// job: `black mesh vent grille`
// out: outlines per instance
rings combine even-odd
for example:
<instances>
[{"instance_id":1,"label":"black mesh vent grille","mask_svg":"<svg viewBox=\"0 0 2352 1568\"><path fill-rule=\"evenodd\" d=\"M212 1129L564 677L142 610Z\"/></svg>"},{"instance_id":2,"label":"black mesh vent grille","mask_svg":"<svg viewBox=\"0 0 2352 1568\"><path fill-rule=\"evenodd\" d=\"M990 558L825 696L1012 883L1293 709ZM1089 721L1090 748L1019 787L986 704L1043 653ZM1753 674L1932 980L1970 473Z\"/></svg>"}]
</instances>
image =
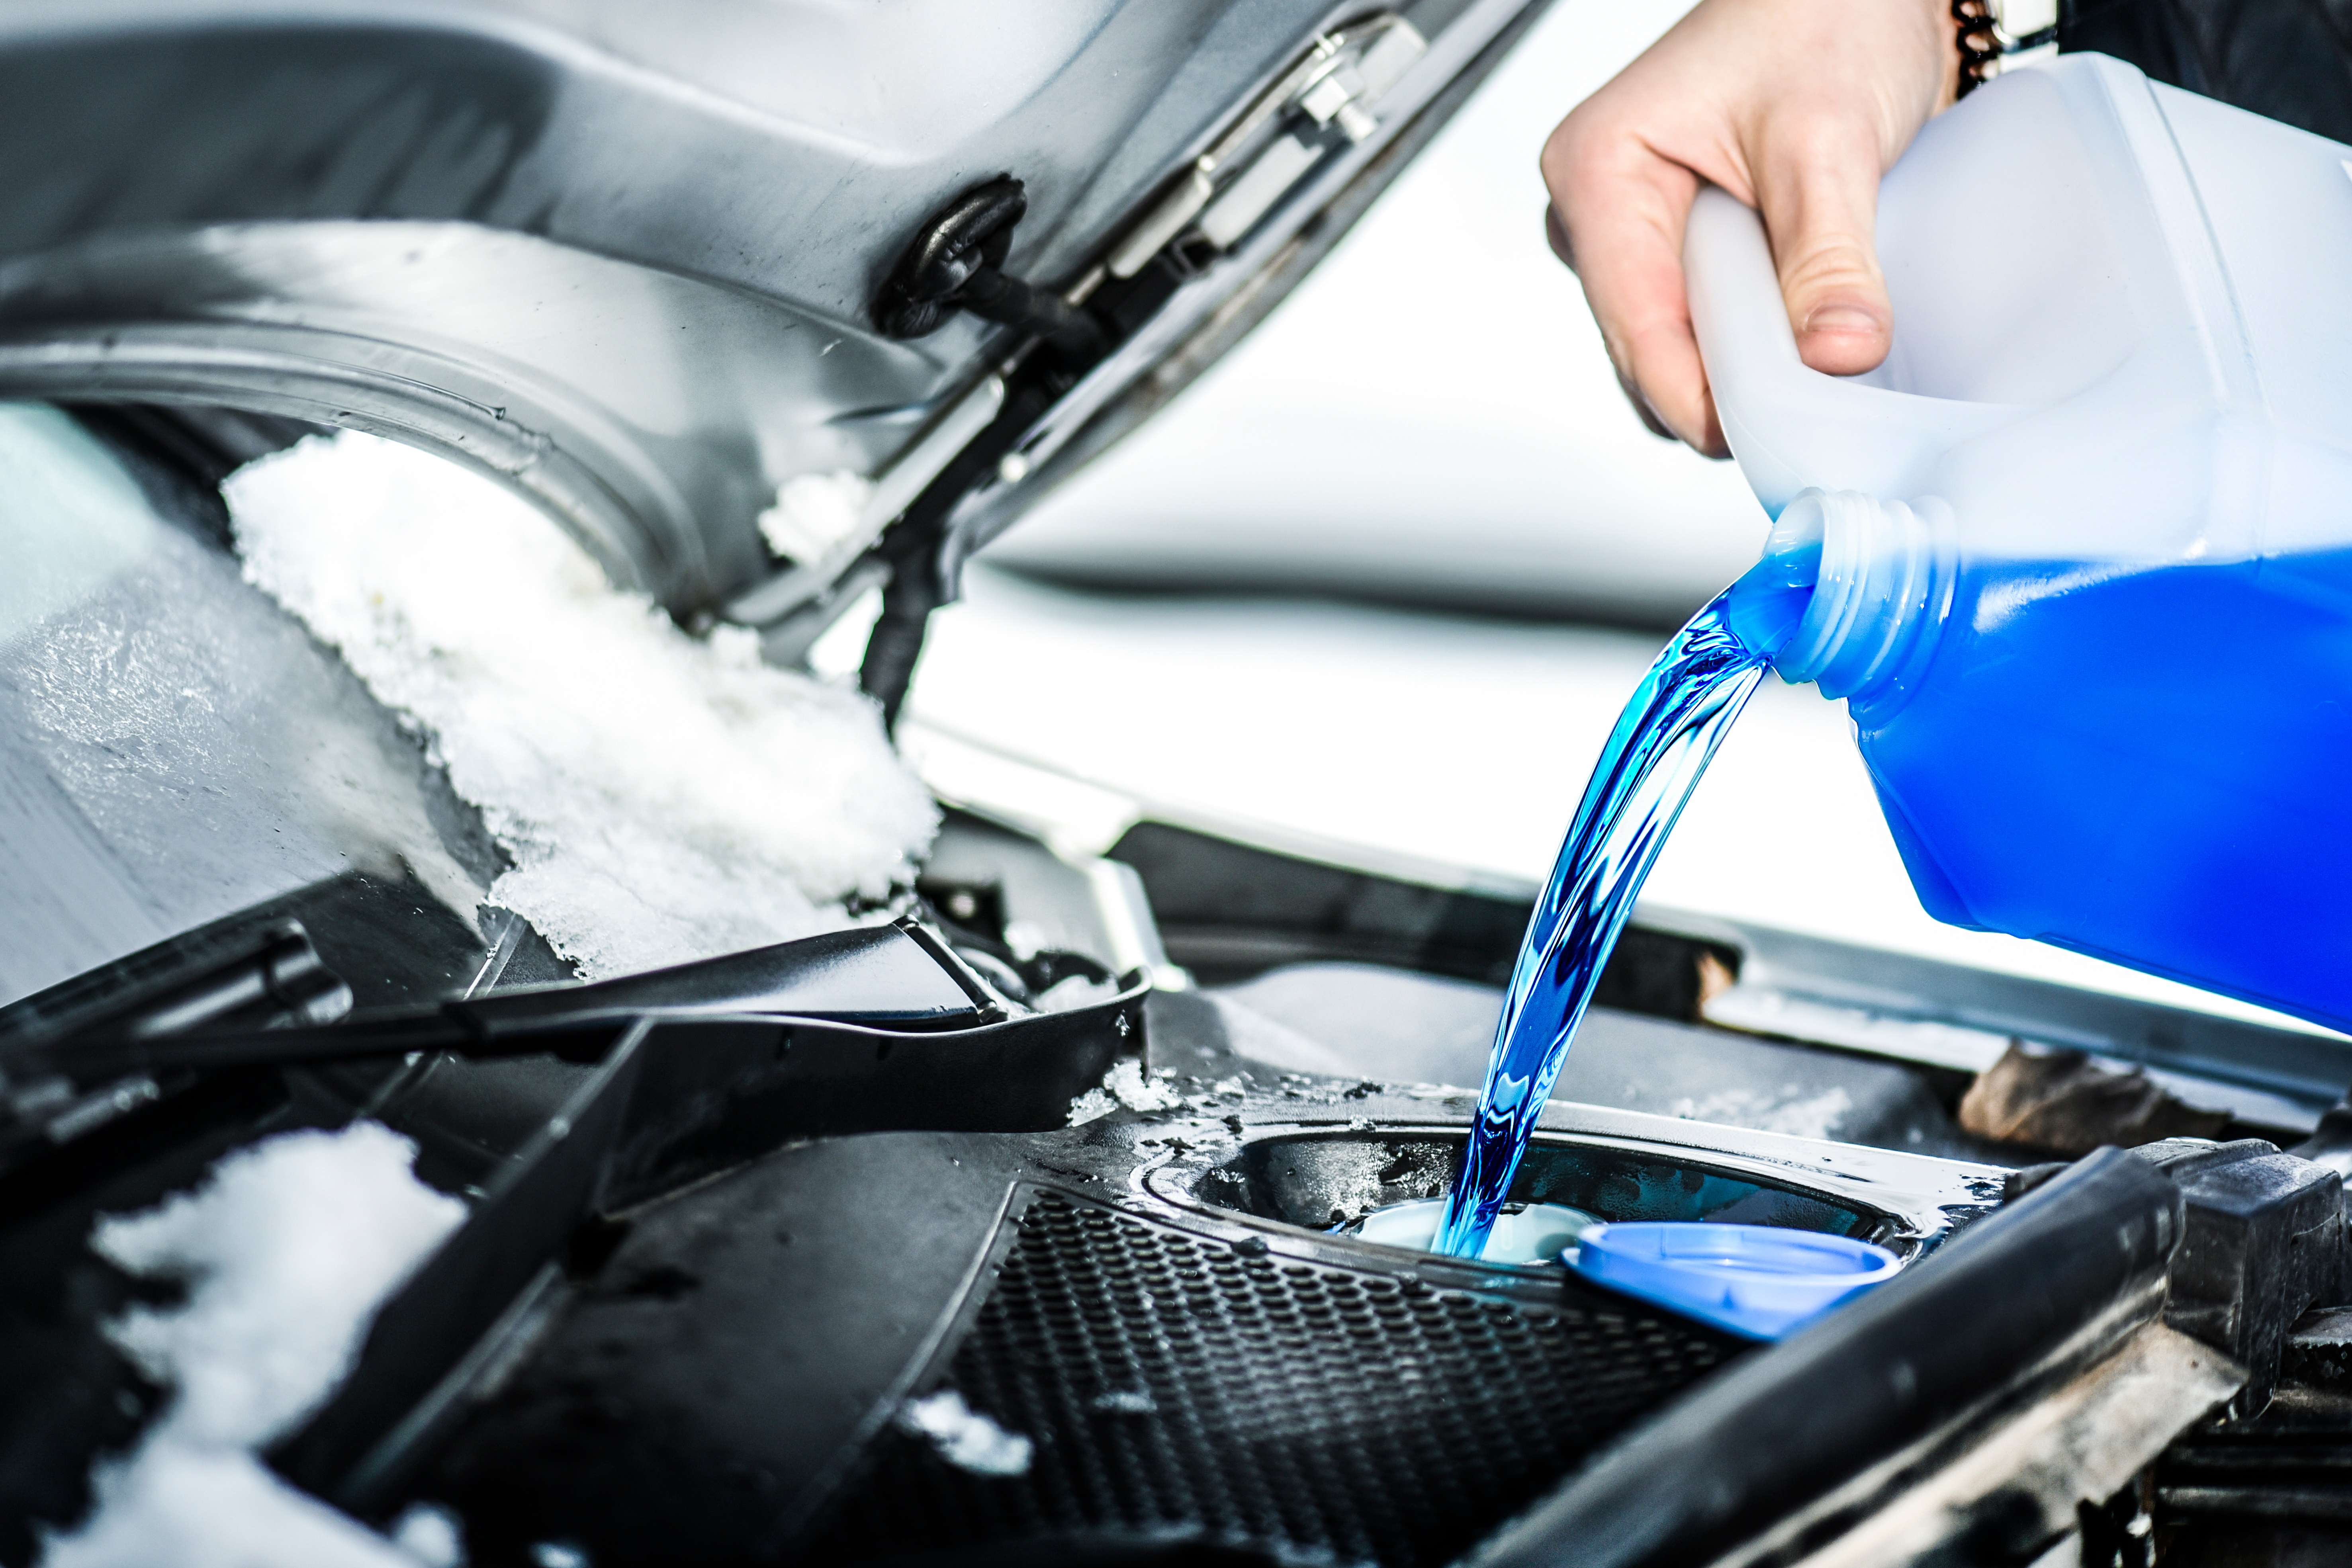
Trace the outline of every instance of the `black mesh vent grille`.
<instances>
[{"instance_id":1,"label":"black mesh vent grille","mask_svg":"<svg viewBox=\"0 0 2352 1568\"><path fill-rule=\"evenodd\" d=\"M1048 1193L1032 1201L998 1276L944 1375L919 1393L946 1389L1035 1446L1026 1474L990 1478L955 1468L925 1441L895 1429L883 1435L824 1523L816 1558L854 1562L1032 1548L1153 1538L1212 1543L1286 1561L1406 1565L1448 1562L1508 1517L1622 1427L1738 1351L1737 1341L1581 1291L1559 1311L1528 1311L1489 1298L1406 1284L1392 1278L1242 1253L1219 1241Z\"/></svg>"}]
</instances>

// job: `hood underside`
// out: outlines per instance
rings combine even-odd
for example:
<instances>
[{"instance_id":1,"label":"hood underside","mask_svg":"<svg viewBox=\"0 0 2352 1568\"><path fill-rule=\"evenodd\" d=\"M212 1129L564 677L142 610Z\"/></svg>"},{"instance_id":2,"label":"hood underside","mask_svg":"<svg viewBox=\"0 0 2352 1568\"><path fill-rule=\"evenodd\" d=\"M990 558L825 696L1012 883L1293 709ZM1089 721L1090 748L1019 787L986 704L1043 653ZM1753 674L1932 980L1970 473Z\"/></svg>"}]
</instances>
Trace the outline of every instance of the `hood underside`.
<instances>
[{"instance_id":1,"label":"hood underside","mask_svg":"<svg viewBox=\"0 0 2352 1568\"><path fill-rule=\"evenodd\" d=\"M1272 306L1432 131L1539 6L1526 0L1423 0L1384 11L1314 0L1091 0L1073 6L702 3L652 11L601 0L270 5L18 1L0 5L0 138L16 172L0 193L0 396L243 411L394 435L493 473L553 515L623 586L646 591L684 622L719 614L774 630L799 613L787 654L858 587L910 565L951 595L959 563L1056 476L1158 405ZM928 336L894 339L876 325L877 295L930 217L981 183L1011 178L1026 196L1003 272L1091 315L1099 335L1085 355L1038 354L1034 333L950 308ZM845 472L880 480L832 536L793 559L764 542L756 519L793 477Z\"/></svg>"}]
</instances>

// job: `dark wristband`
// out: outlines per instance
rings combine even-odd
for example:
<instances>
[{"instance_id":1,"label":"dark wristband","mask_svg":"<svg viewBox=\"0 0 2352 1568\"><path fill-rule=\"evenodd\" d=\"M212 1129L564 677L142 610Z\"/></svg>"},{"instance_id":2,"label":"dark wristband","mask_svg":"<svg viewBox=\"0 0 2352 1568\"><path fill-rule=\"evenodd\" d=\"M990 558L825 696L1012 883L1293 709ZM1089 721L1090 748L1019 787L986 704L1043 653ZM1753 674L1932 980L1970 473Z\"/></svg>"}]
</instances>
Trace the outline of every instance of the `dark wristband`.
<instances>
[{"instance_id":1,"label":"dark wristband","mask_svg":"<svg viewBox=\"0 0 2352 1568\"><path fill-rule=\"evenodd\" d=\"M1950 14L1957 26L1956 43L1959 57L1956 98L1963 98L1989 79L2002 51L1995 29L1995 20L1990 0L1951 0Z\"/></svg>"}]
</instances>

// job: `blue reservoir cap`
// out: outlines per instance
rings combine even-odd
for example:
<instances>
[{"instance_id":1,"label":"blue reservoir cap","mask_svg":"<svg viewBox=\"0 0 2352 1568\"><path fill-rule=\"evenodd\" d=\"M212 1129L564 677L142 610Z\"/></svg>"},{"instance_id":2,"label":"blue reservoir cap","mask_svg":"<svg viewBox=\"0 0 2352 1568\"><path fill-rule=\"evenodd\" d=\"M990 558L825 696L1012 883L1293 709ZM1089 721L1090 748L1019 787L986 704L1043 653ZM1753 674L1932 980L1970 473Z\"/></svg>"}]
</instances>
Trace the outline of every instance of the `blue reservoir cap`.
<instances>
[{"instance_id":1,"label":"blue reservoir cap","mask_svg":"<svg viewBox=\"0 0 2352 1568\"><path fill-rule=\"evenodd\" d=\"M1587 1279L1751 1339L1778 1340L1832 1308L1893 1278L1901 1261L1885 1249L1850 1238L1771 1227L1706 1222L1631 1222L1591 1225L1561 1257L1563 1262Z\"/></svg>"}]
</instances>

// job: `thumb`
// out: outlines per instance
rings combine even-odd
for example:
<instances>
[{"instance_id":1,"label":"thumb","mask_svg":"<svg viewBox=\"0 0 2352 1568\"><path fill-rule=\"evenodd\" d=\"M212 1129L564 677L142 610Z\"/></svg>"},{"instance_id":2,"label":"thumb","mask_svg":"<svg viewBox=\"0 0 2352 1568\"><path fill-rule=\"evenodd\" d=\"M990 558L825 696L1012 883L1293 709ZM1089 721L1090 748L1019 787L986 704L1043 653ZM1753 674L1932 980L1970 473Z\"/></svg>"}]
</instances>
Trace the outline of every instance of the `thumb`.
<instances>
[{"instance_id":1,"label":"thumb","mask_svg":"<svg viewBox=\"0 0 2352 1568\"><path fill-rule=\"evenodd\" d=\"M1876 138L1868 128L1831 117L1795 126L1773 140L1756 171L1759 204L1770 241L1785 303L1802 361L1816 371L1843 375L1866 371L1882 362L1891 344L1894 315L1874 251L1875 204L1881 172Z\"/></svg>"}]
</instances>

